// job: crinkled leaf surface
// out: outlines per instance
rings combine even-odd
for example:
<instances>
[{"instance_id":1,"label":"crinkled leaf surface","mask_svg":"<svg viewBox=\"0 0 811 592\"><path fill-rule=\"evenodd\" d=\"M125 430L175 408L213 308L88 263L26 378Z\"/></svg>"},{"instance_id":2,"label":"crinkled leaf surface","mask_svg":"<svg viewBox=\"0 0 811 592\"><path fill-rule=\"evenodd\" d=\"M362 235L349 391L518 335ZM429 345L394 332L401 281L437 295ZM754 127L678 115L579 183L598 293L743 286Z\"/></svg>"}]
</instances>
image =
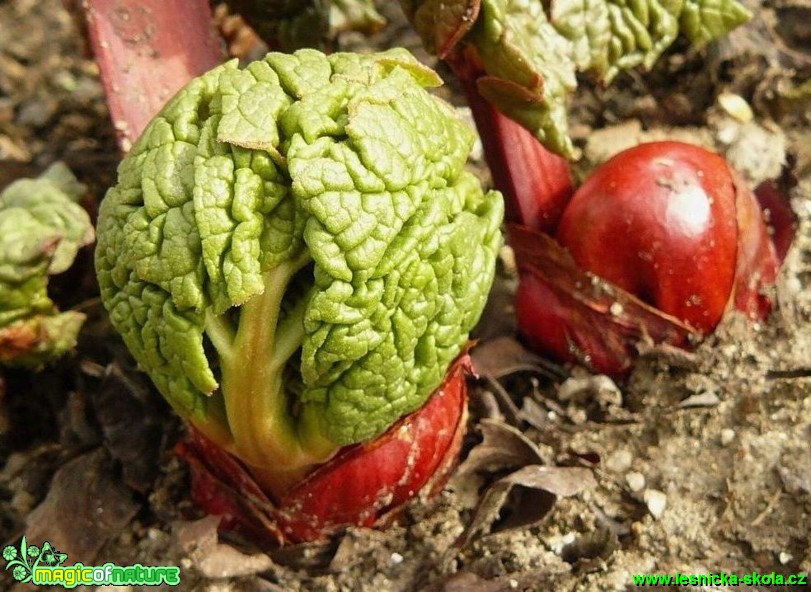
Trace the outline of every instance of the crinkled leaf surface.
<instances>
[{"instance_id":1,"label":"crinkled leaf surface","mask_svg":"<svg viewBox=\"0 0 811 592\"><path fill-rule=\"evenodd\" d=\"M48 273L55 274L68 270L80 248L92 242L95 235L89 216L82 206L77 203L85 191L85 187L77 181L70 170L62 163L55 163L37 179L21 179L8 186L0 196L0 209L5 212L14 209L24 210L34 219L59 237L48 268Z\"/></svg>"},{"instance_id":2,"label":"crinkled leaf surface","mask_svg":"<svg viewBox=\"0 0 811 592\"><path fill-rule=\"evenodd\" d=\"M37 179L21 179L9 185L0 195L0 363L37 366L51 358L61 355L73 347L84 316L74 312L59 313L47 293L48 275L63 272L71 265L79 248L93 241L94 233L88 214L76 201L84 194L84 188L64 165L58 162Z\"/></svg>"},{"instance_id":3,"label":"crinkled leaf surface","mask_svg":"<svg viewBox=\"0 0 811 592\"><path fill-rule=\"evenodd\" d=\"M552 19L559 32L572 42L575 60L579 69L592 71L604 81L610 81L619 71L642 65L648 69L659 56L676 38L679 32L678 16L683 4L682 0L649 0L645 2L635 3L622 0L589 0L585 2L563 0L552 5Z\"/></svg>"},{"instance_id":4,"label":"crinkled leaf surface","mask_svg":"<svg viewBox=\"0 0 811 592\"><path fill-rule=\"evenodd\" d=\"M75 311L68 311L49 314L39 314L26 317L4 326L0 327L0 363L17 366L37 367L47 361L58 357L72 350L76 345L77 337L85 319L85 315Z\"/></svg>"},{"instance_id":5,"label":"crinkled leaf surface","mask_svg":"<svg viewBox=\"0 0 811 592\"><path fill-rule=\"evenodd\" d=\"M681 33L696 46L719 38L749 18L749 12L736 0L559 0L550 3L537 0L482 0L473 3L477 9L460 12L459 2L439 3L433 0L401 0L405 10L429 49L443 56L450 51L449 42L439 46L437 39L450 39L463 52L473 47L487 74L478 81L480 93L505 113L532 131L547 148L565 156L574 155L566 118L566 98L575 89L575 70L588 71L607 83L623 70L639 66L649 68ZM464 21L459 14L476 15L475 25ZM448 37L449 30L466 34Z\"/></svg>"},{"instance_id":6,"label":"crinkled leaf surface","mask_svg":"<svg viewBox=\"0 0 811 592\"><path fill-rule=\"evenodd\" d=\"M533 0L483 0L479 20L470 35L470 39L477 49L488 75L478 81L479 92L510 116L535 133L539 140L563 154L571 154L574 150L567 133L566 98L576 87L575 66L571 57L571 43L557 32L548 19L540 2Z\"/></svg>"},{"instance_id":7,"label":"crinkled leaf surface","mask_svg":"<svg viewBox=\"0 0 811 592\"><path fill-rule=\"evenodd\" d=\"M191 82L154 120L119 168L119 184L110 190L100 209L97 266L103 299L131 351L170 402L184 415L198 419L210 414L220 395L209 397L218 387L214 360L207 357L203 333L216 340L221 326L239 322L240 305L280 287L267 282L293 260L311 259L284 295L281 329L303 305L301 351L293 356L297 374L290 379L292 417L315 417L320 435L340 444L361 441L381 433L401 415L418 407L435 389L481 313L492 280L502 212L500 195L485 192L464 168L474 134L452 111L422 88L440 81L403 50L364 56L303 50L291 55L273 53L241 70L232 61ZM277 336L282 342L295 331ZM245 365L263 362L246 358Z\"/></svg>"}]
</instances>

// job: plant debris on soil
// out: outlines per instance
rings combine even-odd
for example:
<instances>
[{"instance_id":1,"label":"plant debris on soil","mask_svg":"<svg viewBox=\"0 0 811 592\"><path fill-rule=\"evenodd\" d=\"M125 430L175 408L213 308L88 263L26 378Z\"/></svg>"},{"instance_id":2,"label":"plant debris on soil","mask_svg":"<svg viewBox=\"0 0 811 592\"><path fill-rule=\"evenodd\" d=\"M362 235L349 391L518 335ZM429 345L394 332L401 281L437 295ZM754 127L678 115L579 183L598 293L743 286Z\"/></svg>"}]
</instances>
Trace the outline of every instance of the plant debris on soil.
<instances>
[{"instance_id":1,"label":"plant debris on soil","mask_svg":"<svg viewBox=\"0 0 811 592\"><path fill-rule=\"evenodd\" d=\"M778 307L766 322L753 325L734 313L692 353L655 350L643 354L626 386L576 368L562 368L525 350L516 339L512 302L517 273L509 249L504 250L496 286L476 337L479 377L475 379L464 463L433 505L410 505L397 524L383 531L356 528L330 544L295 546L269 552L217 533L217 519L202 515L190 501L188 471L172 452L185 429L133 363L98 301L90 249L86 249L72 270L52 280L51 293L60 308L82 310L88 317L75 353L37 372L4 369L0 375L0 540L14 545L22 535L68 553L68 564L180 565L182 591L374 591L489 592L513 590L601 591L631 589L633 573L811 573L811 90L801 85L811 76L811 7L799 0L752 2L756 18L718 44L699 50L674 46L651 72L631 72L607 89L583 83L571 108L574 140L586 155L575 167L583 173L625 147L647 140L669 138L695 142L723 153L752 185L778 176L791 181L788 193L800 224L777 287ZM36 174L55 161L63 160L90 189L86 204L91 214L113 180L119 156L95 65L74 22L58 0L7 0L0 2L0 189L16 178ZM420 49L419 41L391 3L379 3L390 25L371 38L345 33L337 42L351 51L403 45L436 68L448 82L440 94L466 110L449 72ZM1 572L0 590L29 590ZM262 46L241 36L240 51L261 55ZM473 167L487 180L482 158Z\"/></svg>"}]
</instances>

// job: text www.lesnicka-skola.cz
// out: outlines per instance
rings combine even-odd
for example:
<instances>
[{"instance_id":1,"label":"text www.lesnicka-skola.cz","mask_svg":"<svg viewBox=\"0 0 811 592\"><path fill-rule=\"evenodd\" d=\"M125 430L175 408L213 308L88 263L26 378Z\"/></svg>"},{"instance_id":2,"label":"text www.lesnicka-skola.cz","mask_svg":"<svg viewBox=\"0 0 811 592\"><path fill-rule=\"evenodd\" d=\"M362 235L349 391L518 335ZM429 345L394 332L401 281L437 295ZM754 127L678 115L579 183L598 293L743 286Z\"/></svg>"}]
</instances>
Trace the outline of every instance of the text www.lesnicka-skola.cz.
<instances>
[{"instance_id":1,"label":"text www.lesnicka-skola.cz","mask_svg":"<svg viewBox=\"0 0 811 592\"><path fill-rule=\"evenodd\" d=\"M753 586L762 585L767 586L796 585L800 586L808 584L808 574L783 574L774 572L766 573L753 572L741 575L728 573L722 571L717 573L691 574L676 573L666 574L636 574L632 575L633 584L637 586L686 585L721 586Z\"/></svg>"}]
</instances>

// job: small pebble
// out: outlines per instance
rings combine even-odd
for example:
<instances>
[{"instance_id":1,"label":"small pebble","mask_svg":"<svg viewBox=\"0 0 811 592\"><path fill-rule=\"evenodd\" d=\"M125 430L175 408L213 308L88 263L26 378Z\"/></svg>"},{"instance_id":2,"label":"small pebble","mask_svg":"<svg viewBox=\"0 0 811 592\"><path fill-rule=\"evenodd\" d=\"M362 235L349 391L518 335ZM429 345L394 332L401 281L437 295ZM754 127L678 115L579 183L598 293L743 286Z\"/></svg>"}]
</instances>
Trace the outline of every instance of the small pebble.
<instances>
[{"instance_id":1,"label":"small pebble","mask_svg":"<svg viewBox=\"0 0 811 592\"><path fill-rule=\"evenodd\" d=\"M563 535L554 535L546 540L546 544L553 553L561 554L565 547L573 543L576 539L576 535L572 532L569 532Z\"/></svg>"},{"instance_id":2,"label":"small pebble","mask_svg":"<svg viewBox=\"0 0 811 592\"><path fill-rule=\"evenodd\" d=\"M398 565L402 563L404 561L404 557L399 553L395 552L393 552L390 557L390 562L394 565Z\"/></svg>"},{"instance_id":3,"label":"small pebble","mask_svg":"<svg viewBox=\"0 0 811 592\"><path fill-rule=\"evenodd\" d=\"M578 408L572 408L568 413L569 419L576 425L582 425L588 420L588 416L585 410Z\"/></svg>"},{"instance_id":4,"label":"small pebble","mask_svg":"<svg viewBox=\"0 0 811 592\"><path fill-rule=\"evenodd\" d=\"M644 475L638 472L631 472L626 475L626 481L631 491L636 492L641 491L645 486L646 481Z\"/></svg>"},{"instance_id":5,"label":"small pebble","mask_svg":"<svg viewBox=\"0 0 811 592\"><path fill-rule=\"evenodd\" d=\"M779 561L781 565L785 565L790 562L793 558L793 556L789 553L785 552L781 552L779 555Z\"/></svg>"},{"instance_id":6,"label":"small pebble","mask_svg":"<svg viewBox=\"0 0 811 592\"><path fill-rule=\"evenodd\" d=\"M720 441L722 446L726 446L730 444L734 440L736 435L735 431L729 428L721 429L720 437Z\"/></svg>"},{"instance_id":7,"label":"small pebble","mask_svg":"<svg viewBox=\"0 0 811 592\"><path fill-rule=\"evenodd\" d=\"M654 518L659 519L663 514L667 504L667 498L666 494L658 490L653 489L649 489L644 492L643 497L649 511Z\"/></svg>"},{"instance_id":8,"label":"small pebble","mask_svg":"<svg viewBox=\"0 0 811 592\"><path fill-rule=\"evenodd\" d=\"M718 97L718 104L732 117L742 123L747 123L753 119L753 113L751 107L744 98L737 94L729 92L722 92Z\"/></svg>"},{"instance_id":9,"label":"small pebble","mask_svg":"<svg viewBox=\"0 0 811 592\"><path fill-rule=\"evenodd\" d=\"M788 293L793 294L798 294L803 290L802 283L798 277L793 276L786 279L785 283L785 287Z\"/></svg>"},{"instance_id":10,"label":"small pebble","mask_svg":"<svg viewBox=\"0 0 811 592\"><path fill-rule=\"evenodd\" d=\"M627 450L622 449L613 452L608 456L605 462L605 467L612 472L621 473L627 471L631 466L633 458L632 454Z\"/></svg>"}]
</instances>

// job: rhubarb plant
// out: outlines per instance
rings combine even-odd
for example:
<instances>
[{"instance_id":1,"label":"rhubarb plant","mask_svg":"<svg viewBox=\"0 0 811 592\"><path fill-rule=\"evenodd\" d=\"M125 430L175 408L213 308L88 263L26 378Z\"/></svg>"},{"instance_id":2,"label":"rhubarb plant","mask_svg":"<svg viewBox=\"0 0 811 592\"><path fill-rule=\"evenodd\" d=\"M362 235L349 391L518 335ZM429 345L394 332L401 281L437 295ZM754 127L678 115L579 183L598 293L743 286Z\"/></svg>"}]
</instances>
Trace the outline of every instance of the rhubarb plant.
<instances>
[{"instance_id":1,"label":"rhubarb plant","mask_svg":"<svg viewBox=\"0 0 811 592\"><path fill-rule=\"evenodd\" d=\"M447 61L459 78L477 124L495 186L505 195L509 240L516 253L521 279L516 308L520 332L531 346L562 361L577 362L620 378L627 375L639 350L659 343L686 348L703 334L714 329L725 311L736 307L753 319L764 318L772 304L771 292L779 261L755 197L717 154L671 145L655 147L663 153L637 158L644 150L614 161L611 176L599 169L593 178L612 176L604 185L592 179L575 192L568 160L579 155L568 133L567 102L576 85L576 74L582 72L607 85L626 68L649 68L680 35L696 46L715 40L749 19L749 12L735 0L615 1L460 0L449 2L404 0L400 2L428 49ZM704 187L697 179L712 174L716 185ZM682 199L690 204L680 216L660 213L679 210ZM719 227L725 230L724 240L713 234ZM776 225L778 238L791 235ZM784 213L786 208L775 204L770 209ZM696 263L709 272L695 273Z\"/></svg>"},{"instance_id":2,"label":"rhubarb plant","mask_svg":"<svg viewBox=\"0 0 811 592\"><path fill-rule=\"evenodd\" d=\"M64 164L58 163L53 165L38 178L17 180L0 193L0 363L12 366L37 367L70 351L74 346L85 316L78 311L59 311L47 292L49 276L64 272L71 266L80 248L94 240L94 230L87 212L78 202L86 191Z\"/></svg>"},{"instance_id":3,"label":"rhubarb plant","mask_svg":"<svg viewBox=\"0 0 811 592\"><path fill-rule=\"evenodd\" d=\"M567 99L576 88L576 72L587 72L607 84L621 71L639 66L650 68L680 34L697 46L718 38L749 19L749 12L736 0L648 0L630 3L620 0L607 0L542 2L538 0L401 0L401 4L429 50L450 62L460 76L474 83L478 94L528 130L551 151L570 158L577 154L568 134Z\"/></svg>"},{"instance_id":4,"label":"rhubarb plant","mask_svg":"<svg viewBox=\"0 0 811 592\"><path fill-rule=\"evenodd\" d=\"M232 60L191 81L152 121L120 165L118 184L110 189L100 208L96 263L102 298L113 322L136 359L171 405L212 444L237 459L271 500L278 502L347 449L377 439L402 417L422 407L442 382L482 312L493 277L504 205L498 192L485 192L465 166L475 135L446 104L426 91L442 81L403 49L365 56L301 50L293 54L272 53L242 69Z\"/></svg>"}]
</instances>

